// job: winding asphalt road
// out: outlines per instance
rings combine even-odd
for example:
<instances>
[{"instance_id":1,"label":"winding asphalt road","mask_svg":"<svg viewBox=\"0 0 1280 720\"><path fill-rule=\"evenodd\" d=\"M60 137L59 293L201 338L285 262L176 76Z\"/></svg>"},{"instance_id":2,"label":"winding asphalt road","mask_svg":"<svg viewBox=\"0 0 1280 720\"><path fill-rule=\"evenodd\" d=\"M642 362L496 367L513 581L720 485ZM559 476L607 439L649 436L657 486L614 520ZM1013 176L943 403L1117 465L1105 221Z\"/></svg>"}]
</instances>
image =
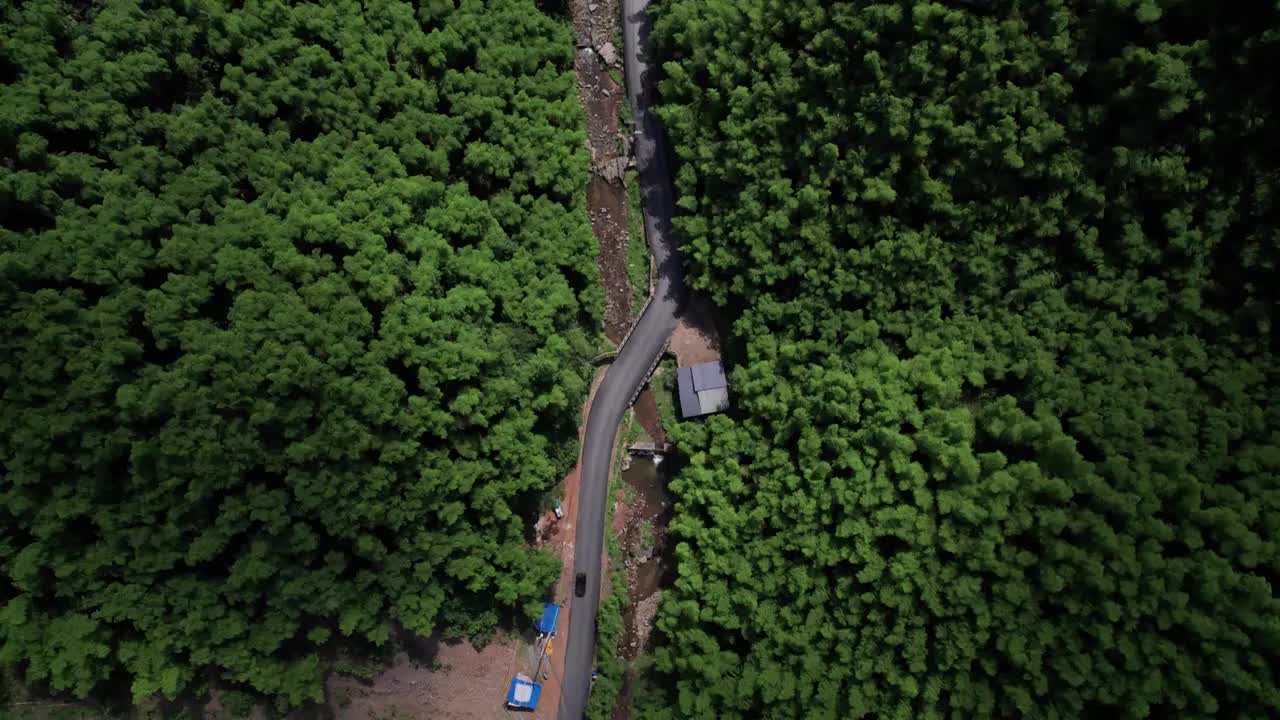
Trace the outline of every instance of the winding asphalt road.
<instances>
[{"instance_id":1,"label":"winding asphalt road","mask_svg":"<svg viewBox=\"0 0 1280 720\"><path fill-rule=\"evenodd\" d=\"M589 411L584 439L573 573L586 573L586 595L571 597L565 668L559 710L559 720L579 720L584 716L594 661L595 627L601 583L601 566L610 464L616 435L622 417L672 333L685 295L680 259L672 244L670 229L674 207L672 183L663 131L651 110L656 93L656 72L643 54L652 25L646 11L650 0L622 0L626 86L638 132L634 147L644 211L644 227L657 270L654 295L608 370Z\"/></svg>"}]
</instances>

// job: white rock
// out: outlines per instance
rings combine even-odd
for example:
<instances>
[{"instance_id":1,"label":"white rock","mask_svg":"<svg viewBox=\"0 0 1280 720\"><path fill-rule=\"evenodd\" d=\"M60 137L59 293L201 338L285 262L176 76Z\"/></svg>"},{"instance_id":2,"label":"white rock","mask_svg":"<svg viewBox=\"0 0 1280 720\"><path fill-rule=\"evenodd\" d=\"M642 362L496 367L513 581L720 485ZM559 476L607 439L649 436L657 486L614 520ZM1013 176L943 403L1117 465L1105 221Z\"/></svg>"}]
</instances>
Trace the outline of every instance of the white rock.
<instances>
[{"instance_id":1,"label":"white rock","mask_svg":"<svg viewBox=\"0 0 1280 720\"><path fill-rule=\"evenodd\" d=\"M615 65L618 61L618 56L617 51L611 42L606 42L599 47L598 52L602 60L608 65Z\"/></svg>"}]
</instances>

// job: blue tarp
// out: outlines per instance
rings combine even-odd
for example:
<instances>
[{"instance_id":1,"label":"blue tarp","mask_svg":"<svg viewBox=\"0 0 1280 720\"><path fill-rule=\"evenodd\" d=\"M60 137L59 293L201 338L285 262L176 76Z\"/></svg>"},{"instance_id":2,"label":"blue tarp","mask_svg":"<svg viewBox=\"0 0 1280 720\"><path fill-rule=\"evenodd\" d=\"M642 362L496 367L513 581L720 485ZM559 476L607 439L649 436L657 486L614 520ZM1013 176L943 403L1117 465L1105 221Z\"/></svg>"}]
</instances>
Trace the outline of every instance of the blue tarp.
<instances>
[{"instance_id":1,"label":"blue tarp","mask_svg":"<svg viewBox=\"0 0 1280 720\"><path fill-rule=\"evenodd\" d=\"M561 606L557 604L546 604L542 616L536 624L536 629L542 633L553 634L556 632Z\"/></svg>"},{"instance_id":2,"label":"blue tarp","mask_svg":"<svg viewBox=\"0 0 1280 720\"><path fill-rule=\"evenodd\" d=\"M541 684L533 682L522 675L516 675L512 679L507 699L507 705L511 707L535 709L541 693Z\"/></svg>"}]
</instances>

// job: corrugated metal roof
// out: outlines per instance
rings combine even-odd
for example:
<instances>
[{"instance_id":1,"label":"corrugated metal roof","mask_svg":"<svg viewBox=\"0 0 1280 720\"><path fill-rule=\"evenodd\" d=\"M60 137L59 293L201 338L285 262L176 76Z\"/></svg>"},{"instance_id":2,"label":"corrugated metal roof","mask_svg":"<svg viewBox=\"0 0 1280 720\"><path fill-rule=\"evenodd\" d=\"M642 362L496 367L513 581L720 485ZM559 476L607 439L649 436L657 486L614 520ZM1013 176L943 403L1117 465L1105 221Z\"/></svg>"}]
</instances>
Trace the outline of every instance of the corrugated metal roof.
<instances>
[{"instance_id":1,"label":"corrugated metal roof","mask_svg":"<svg viewBox=\"0 0 1280 720\"><path fill-rule=\"evenodd\" d=\"M700 391L727 387L728 385L721 361L713 361L691 366L693 386L696 391Z\"/></svg>"},{"instance_id":2,"label":"corrugated metal roof","mask_svg":"<svg viewBox=\"0 0 1280 720\"><path fill-rule=\"evenodd\" d=\"M687 367L678 368L678 391L682 417L687 418L697 416L701 413L697 395L693 385L693 377L691 369Z\"/></svg>"},{"instance_id":3,"label":"corrugated metal roof","mask_svg":"<svg viewBox=\"0 0 1280 720\"><path fill-rule=\"evenodd\" d=\"M698 391L697 395L700 408L702 414L708 414L722 411L728 408L729 404L727 388L721 387Z\"/></svg>"}]
</instances>

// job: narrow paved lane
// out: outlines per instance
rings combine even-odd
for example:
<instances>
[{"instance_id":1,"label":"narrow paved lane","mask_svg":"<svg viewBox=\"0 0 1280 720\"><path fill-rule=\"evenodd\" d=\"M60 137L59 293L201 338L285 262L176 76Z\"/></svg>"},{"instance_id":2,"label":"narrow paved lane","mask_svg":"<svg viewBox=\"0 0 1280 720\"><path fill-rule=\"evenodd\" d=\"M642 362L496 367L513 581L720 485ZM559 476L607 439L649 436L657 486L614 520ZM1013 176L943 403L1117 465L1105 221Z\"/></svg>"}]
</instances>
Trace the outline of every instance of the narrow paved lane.
<instances>
[{"instance_id":1,"label":"narrow paved lane","mask_svg":"<svg viewBox=\"0 0 1280 720\"><path fill-rule=\"evenodd\" d=\"M626 86L637 131L635 151L644 210L644 230L657 266L655 294L609 369L590 409L584 439L573 573L586 574L586 591L584 597L571 597L565 668L559 712L559 720L579 720L584 715L594 660L595 624L598 609L609 469L616 435L623 414L672 333L685 292L679 256L672 246L670 228L674 205L665 137L651 110L656 91L655 72L644 55L651 24L645 12L650 0L622 0Z\"/></svg>"}]
</instances>

